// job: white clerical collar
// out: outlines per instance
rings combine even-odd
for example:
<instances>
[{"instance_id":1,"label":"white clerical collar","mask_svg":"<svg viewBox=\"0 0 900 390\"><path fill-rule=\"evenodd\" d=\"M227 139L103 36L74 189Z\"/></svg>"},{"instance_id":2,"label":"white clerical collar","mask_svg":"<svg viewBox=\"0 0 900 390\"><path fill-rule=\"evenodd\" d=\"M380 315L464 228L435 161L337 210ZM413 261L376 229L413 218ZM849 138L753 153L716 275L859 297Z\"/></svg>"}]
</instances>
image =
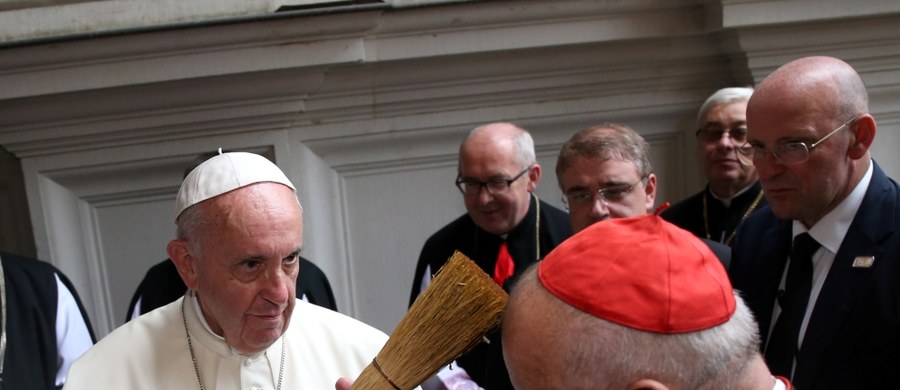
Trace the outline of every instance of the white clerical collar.
<instances>
[{"instance_id":1,"label":"white clerical collar","mask_svg":"<svg viewBox=\"0 0 900 390\"><path fill-rule=\"evenodd\" d=\"M757 181L752 181L749 185L743 188L730 197L721 197L713 192L711 186L709 192L713 198L718 200L725 205L726 208L730 207L731 201L746 192L752 188Z\"/></svg>"},{"instance_id":2,"label":"white clerical collar","mask_svg":"<svg viewBox=\"0 0 900 390\"><path fill-rule=\"evenodd\" d=\"M246 357L256 359L266 351L253 354L245 354L240 352L229 346L224 338L213 331L205 319L198 301L196 292L189 289L185 296L188 304L191 309L186 311L186 318L185 318L192 335L207 347L223 357L231 356Z\"/></svg>"},{"instance_id":3,"label":"white clerical collar","mask_svg":"<svg viewBox=\"0 0 900 390\"><path fill-rule=\"evenodd\" d=\"M811 227L807 229L802 222L794 220L792 227L793 237L807 231L821 246L830 252L836 254L862 202L873 175L874 165L870 159L868 169L860 181L846 198Z\"/></svg>"},{"instance_id":4,"label":"white clerical collar","mask_svg":"<svg viewBox=\"0 0 900 390\"><path fill-rule=\"evenodd\" d=\"M786 379L779 377L774 377L775 381L773 386L773 390L787 390L788 388L786 383Z\"/></svg>"}]
</instances>

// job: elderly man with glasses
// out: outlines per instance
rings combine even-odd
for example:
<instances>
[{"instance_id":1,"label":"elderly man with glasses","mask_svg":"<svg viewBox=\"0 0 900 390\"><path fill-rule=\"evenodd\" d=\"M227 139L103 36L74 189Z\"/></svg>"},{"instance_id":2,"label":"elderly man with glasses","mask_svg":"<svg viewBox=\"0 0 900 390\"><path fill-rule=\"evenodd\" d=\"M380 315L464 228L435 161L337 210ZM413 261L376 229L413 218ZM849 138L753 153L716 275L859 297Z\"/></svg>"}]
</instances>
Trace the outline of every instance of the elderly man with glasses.
<instances>
[{"instance_id":1,"label":"elderly man with glasses","mask_svg":"<svg viewBox=\"0 0 900 390\"><path fill-rule=\"evenodd\" d=\"M849 64L831 57L806 57L786 64L764 79L747 105L748 141L738 149L743 163L755 165L769 205L746 220L735 238L730 274L734 287L741 291L760 325L763 353L772 373L788 377L800 389L890 388L900 383L900 225L900 187L873 162L869 149L875 140L877 126L868 108L868 96L861 78Z\"/></svg>"},{"instance_id":2,"label":"elderly man with glasses","mask_svg":"<svg viewBox=\"0 0 900 390\"><path fill-rule=\"evenodd\" d=\"M569 216L572 230L576 233L599 221L614 218L626 218L644 215L653 209L656 195L657 181L649 157L649 144L629 126L613 123L603 123L580 131L571 137L562 147L557 160L556 171L558 181ZM730 258L730 248L717 242L703 239L727 268Z\"/></svg>"},{"instance_id":3,"label":"elderly man with glasses","mask_svg":"<svg viewBox=\"0 0 900 390\"><path fill-rule=\"evenodd\" d=\"M752 213L766 204L755 169L752 165L741 164L735 150L746 141L747 134L746 121L746 111L747 103L753 93L753 88L722 88L712 94L702 105L698 114L698 128L696 132L699 149L699 162L708 184L702 191L675 204L661 214L663 218L701 238L710 239L730 246L741 222Z\"/></svg>"},{"instance_id":4,"label":"elderly man with glasses","mask_svg":"<svg viewBox=\"0 0 900 390\"><path fill-rule=\"evenodd\" d=\"M410 300L410 305L430 282L432 274L444 264L454 251L459 250L474 261L499 284L507 289L526 268L542 258L571 234L567 215L562 211L538 199L534 192L541 178L541 167L536 160L533 141L528 132L511 123L493 123L471 130L459 149L457 184L468 212L439 230L424 243L415 273ZM458 359L457 364L437 375L447 389L464 389L481 387L487 389L512 389L502 356L499 334L489 335L490 344L482 344Z\"/></svg>"}]
</instances>

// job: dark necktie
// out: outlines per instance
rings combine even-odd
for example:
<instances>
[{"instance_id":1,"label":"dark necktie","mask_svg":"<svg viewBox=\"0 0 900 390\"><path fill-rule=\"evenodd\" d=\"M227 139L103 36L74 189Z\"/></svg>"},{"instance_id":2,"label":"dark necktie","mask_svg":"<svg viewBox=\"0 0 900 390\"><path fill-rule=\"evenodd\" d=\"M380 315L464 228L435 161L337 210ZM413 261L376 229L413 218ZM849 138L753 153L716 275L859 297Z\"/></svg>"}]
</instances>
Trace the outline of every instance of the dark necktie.
<instances>
[{"instance_id":1,"label":"dark necktie","mask_svg":"<svg viewBox=\"0 0 900 390\"><path fill-rule=\"evenodd\" d=\"M508 250L507 243L503 242L500 246L495 266L493 278L496 283L502 287L504 286L504 282L514 273L514 262Z\"/></svg>"},{"instance_id":2,"label":"dark necktie","mask_svg":"<svg viewBox=\"0 0 900 390\"><path fill-rule=\"evenodd\" d=\"M806 311L812 284L813 267L812 260L813 253L819 248L819 244L806 232L797 236L794 240L784 290L778 292L778 300L781 312L773 327L765 353L765 358L773 374L790 378L795 356L799 353L798 341L801 324Z\"/></svg>"}]
</instances>

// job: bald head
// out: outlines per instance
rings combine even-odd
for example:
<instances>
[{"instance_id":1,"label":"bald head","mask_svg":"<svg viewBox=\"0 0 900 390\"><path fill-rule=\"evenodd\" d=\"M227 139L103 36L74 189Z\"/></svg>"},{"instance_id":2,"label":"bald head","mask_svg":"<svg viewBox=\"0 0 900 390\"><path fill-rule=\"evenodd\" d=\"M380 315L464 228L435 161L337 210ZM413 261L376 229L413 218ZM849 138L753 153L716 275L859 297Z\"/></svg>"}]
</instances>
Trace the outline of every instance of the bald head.
<instances>
[{"instance_id":1,"label":"bald head","mask_svg":"<svg viewBox=\"0 0 900 390\"><path fill-rule=\"evenodd\" d=\"M528 132L517 126L509 123L491 123L472 130L465 139L460 147L458 168L458 182L473 191L465 191L464 200L469 215L477 226L491 234L500 235L508 233L522 221L530 208L531 194L537 187L541 174L541 166L536 162L533 141ZM487 183L499 184L488 187Z\"/></svg>"},{"instance_id":2,"label":"bald head","mask_svg":"<svg viewBox=\"0 0 900 390\"><path fill-rule=\"evenodd\" d=\"M629 361L628 356L618 356L613 359L604 358L612 351L624 351L625 355L631 354L620 346L620 334L606 327L606 323L563 302L548 292L538 281L536 268L532 267L521 277L512 293L504 315L502 336L504 358L514 387L521 390L540 389L545 390L583 388L605 389L625 386L608 367L615 366L618 361ZM602 360L609 364L597 364Z\"/></svg>"},{"instance_id":3,"label":"bald head","mask_svg":"<svg viewBox=\"0 0 900 390\"><path fill-rule=\"evenodd\" d=\"M777 69L760 84L747 105L748 142L756 149L752 158L764 192L773 212L778 218L798 220L810 228L840 204L860 181L869 167L871 158L869 150L876 133L876 122L868 112L868 98L862 79L850 65L838 59L829 57L808 57L793 61ZM808 151L797 160L785 163L771 153L774 148L789 141L805 143Z\"/></svg>"},{"instance_id":4,"label":"bald head","mask_svg":"<svg viewBox=\"0 0 900 390\"><path fill-rule=\"evenodd\" d=\"M792 102L809 106L808 108L833 117L843 118L868 113L868 96L863 81L855 70L847 63L836 58L820 56L798 59L782 66L765 79L758 87L748 106L748 117L750 112L767 106Z\"/></svg>"},{"instance_id":5,"label":"bald head","mask_svg":"<svg viewBox=\"0 0 900 390\"><path fill-rule=\"evenodd\" d=\"M516 164L523 167L535 162L534 142L529 133L515 124L503 122L498 122L477 127L470 132L463 142L460 148L460 165L464 164L462 158L464 151L480 150L478 151L493 150L505 155L512 157Z\"/></svg>"},{"instance_id":6,"label":"bald head","mask_svg":"<svg viewBox=\"0 0 900 390\"><path fill-rule=\"evenodd\" d=\"M643 388L652 389L772 389L772 377L758 352L759 341L756 323L749 309L735 293L736 311L726 323L709 329L681 334L663 334L640 331L605 320L575 308L559 299L544 287L537 275L537 267L533 266L525 272L511 293L502 324L503 353L512 383L518 390L609 389Z\"/></svg>"},{"instance_id":7,"label":"bald head","mask_svg":"<svg viewBox=\"0 0 900 390\"><path fill-rule=\"evenodd\" d=\"M563 242L543 260L525 272L512 291L503 321L503 350L512 383L519 390L542 389L617 389L662 388L639 386L642 382L651 381L676 389L744 389L746 366L758 358L758 335L753 316L733 290L725 270L707 247L693 235L652 214L638 217L614 219L594 224ZM761 378L772 388L771 376L764 371L761 376L754 374L752 379Z\"/></svg>"}]
</instances>

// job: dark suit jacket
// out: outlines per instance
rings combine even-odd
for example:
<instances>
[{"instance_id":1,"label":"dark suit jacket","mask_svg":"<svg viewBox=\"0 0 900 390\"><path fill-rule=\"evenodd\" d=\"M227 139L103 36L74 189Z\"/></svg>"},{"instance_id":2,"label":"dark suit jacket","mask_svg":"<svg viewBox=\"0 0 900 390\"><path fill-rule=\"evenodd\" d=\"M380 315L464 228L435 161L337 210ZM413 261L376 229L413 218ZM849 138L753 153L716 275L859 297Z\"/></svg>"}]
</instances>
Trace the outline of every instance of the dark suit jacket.
<instances>
[{"instance_id":1,"label":"dark suit jacket","mask_svg":"<svg viewBox=\"0 0 900 390\"><path fill-rule=\"evenodd\" d=\"M698 238L703 241L720 261L726 270L729 268L731 259L731 248L724 244L719 242L703 238Z\"/></svg>"},{"instance_id":2,"label":"dark suit jacket","mask_svg":"<svg viewBox=\"0 0 900 390\"><path fill-rule=\"evenodd\" d=\"M810 318L800 351L792 383L799 389L850 389L895 388L900 384L900 230L900 192L897 185L875 164L871 181L861 205L835 257ZM777 220L767 206L752 216L742 225L733 246L732 260L729 272L734 288L739 290L758 321L763 342L767 338L777 290L791 246L791 221ZM870 268L852 267L856 256L874 256L875 262Z\"/></svg>"},{"instance_id":3,"label":"dark suit jacket","mask_svg":"<svg viewBox=\"0 0 900 390\"><path fill-rule=\"evenodd\" d=\"M126 316L126 323L130 320L139 299L141 303L140 314L144 314L155 309L173 302L184 295L187 288L177 271L176 267L170 259L166 259L150 268L133 295ZM308 302L337 311L336 302L331 288L326 276L316 265L301 257L300 270L297 279L296 294L297 298L301 298L305 295Z\"/></svg>"}]
</instances>

